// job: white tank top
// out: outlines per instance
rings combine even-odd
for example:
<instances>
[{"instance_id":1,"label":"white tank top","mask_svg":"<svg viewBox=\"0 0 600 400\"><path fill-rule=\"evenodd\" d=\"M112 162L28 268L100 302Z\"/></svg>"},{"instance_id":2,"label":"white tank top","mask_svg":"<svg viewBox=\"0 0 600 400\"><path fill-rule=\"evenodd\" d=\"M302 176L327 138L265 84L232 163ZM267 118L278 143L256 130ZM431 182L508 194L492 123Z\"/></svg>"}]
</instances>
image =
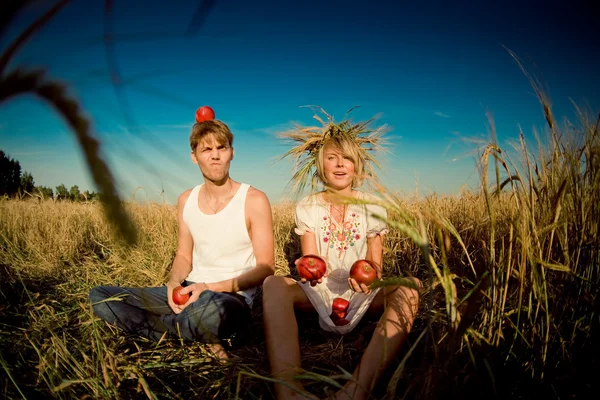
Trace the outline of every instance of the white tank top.
<instances>
[{"instance_id":1,"label":"white tank top","mask_svg":"<svg viewBox=\"0 0 600 400\"><path fill-rule=\"evenodd\" d=\"M245 184L241 185L229 203L218 214L211 215L203 213L198 206L198 195L203 183L192 189L183 210L183 219L193 237L192 272L186 277L186 281L211 283L234 278L255 267L256 261L251 240L247 231L245 215L245 202L250 185ZM246 302L251 306L256 287L237 292L246 298Z\"/></svg>"}]
</instances>

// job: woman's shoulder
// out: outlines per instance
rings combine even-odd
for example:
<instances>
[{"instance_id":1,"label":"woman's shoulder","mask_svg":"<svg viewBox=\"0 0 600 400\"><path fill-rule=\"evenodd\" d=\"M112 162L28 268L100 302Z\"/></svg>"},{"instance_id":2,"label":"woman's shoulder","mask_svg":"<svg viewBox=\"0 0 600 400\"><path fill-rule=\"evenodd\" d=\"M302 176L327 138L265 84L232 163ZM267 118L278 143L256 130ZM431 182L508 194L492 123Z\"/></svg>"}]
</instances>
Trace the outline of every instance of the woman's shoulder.
<instances>
[{"instance_id":1,"label":"woman's shoulder","mask_svg":"<svg viewBox=\"0 0 600 400\"><path fill-rule=\"evenodd\" d=\"M378 214L382 214L386 212L386 207L384 206L384 202L382 198L373 193L369 192L357 191L357 198L363 202L369 214L373 213Z\"/></svg>"},{"instance_id":2,"label":"woman's shoulder","mask_svg":"<svg viewBox=\"0 0 600 400\"><path fill-rule=\"evenodd\" d=\"M322 198L321 193L323 192L316 192L318 193L313 193L306 196L300 200L297 204L298 206L302 206L303 207L316 205L322 203Z\"/></svg>"},{"instance_id":3,"label":"woman's shoulder","mask_svg":"<svg viewBox=\"0 0 600 400\"><path fill-rule=\"evenodd\" d=\"M356 191L356 198L364 202L372 202L369 204L378 204L382 203L382 198L375 194L371 192L360 191Z\"/></svg>"}]
</instances>

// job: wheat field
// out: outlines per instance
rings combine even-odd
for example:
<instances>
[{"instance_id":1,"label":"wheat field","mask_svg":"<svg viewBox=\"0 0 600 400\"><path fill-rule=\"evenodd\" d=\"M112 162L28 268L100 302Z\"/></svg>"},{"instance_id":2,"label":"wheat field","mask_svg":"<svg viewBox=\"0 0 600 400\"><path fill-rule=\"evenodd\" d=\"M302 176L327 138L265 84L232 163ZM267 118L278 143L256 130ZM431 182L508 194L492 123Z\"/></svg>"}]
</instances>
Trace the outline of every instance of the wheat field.
<instances>
[{"instance_id":1,"label":"wheat field","mask_svg":"<svg viewBox=\"0 0 600 400\"><path fill-rule=\"evenodd\" d=\"M568 124L560 128L547 108L548 135L529 148L522 133L514 149L505 152L493 141L482 147L479 160L481 189L452 196L408 197L385 193L382 201L388 208L391 231L385 240L384 260L385 282L396 283L411 274L423 280L425 287L416 324L392 367L373 392L373 398L425 398L487 396L498 398L528 398L534 394L546 398L589 397L598 389L593 373L599 365L594 349L599 322L598 288L600 260L600 142L597 119L582 115L577 125ZM124 203L138 234L138 243L130 246L117 237L100 204L32 199L0 200L0 398L210 398L271 399L273 392L263 335L260 301L253 311L254 321L243 338L230 349L231 359L224 364L212 359L201 344L185 344L175 338L156 343L122 334L93 316L86 295L95 284L139 286L164 284L176 249L176 211L171 205ZM367 344L376 320L365 320L351 333L343 337L322 333L313 319L305 318L300 329L304 373L298 377L310 391L324 398L347 379ZM277 274L296 274L290 266L300 253L299 243L293 232L294 204L280 204L273 207Z\"/></svg>"}]
</instances>

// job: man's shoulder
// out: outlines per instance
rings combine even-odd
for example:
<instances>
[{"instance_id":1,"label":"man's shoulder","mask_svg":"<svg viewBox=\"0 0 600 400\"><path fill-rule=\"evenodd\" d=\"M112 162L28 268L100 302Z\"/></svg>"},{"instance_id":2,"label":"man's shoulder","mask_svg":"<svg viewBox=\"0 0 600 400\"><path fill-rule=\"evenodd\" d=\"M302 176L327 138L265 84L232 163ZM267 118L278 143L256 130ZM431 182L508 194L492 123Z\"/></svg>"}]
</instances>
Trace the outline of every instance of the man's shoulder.
<instances>
[{"instance_id":1,"label":"man's shoulder","mask_svg":"<svg viewBox=\"0 0 600 400\"><path fill-rule=\"evenodd\" d=\"M269 202L268 198L264 192L251 186L249 186L247 193L247 201L252 205L265 204L263 203L269 204Z\"/></svg>"}]
</instances>

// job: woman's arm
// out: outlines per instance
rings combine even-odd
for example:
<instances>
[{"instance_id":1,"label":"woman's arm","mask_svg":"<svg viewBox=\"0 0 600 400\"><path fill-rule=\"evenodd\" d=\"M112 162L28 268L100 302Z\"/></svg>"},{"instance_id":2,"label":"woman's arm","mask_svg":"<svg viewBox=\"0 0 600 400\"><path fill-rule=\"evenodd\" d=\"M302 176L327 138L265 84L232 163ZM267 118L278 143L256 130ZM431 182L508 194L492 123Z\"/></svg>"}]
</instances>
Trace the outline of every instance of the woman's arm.
<instances>
[{"instance_id":1,"label":"woman's arm","mask_svg":"<svg viewBox=\"0 0 600 400\"><path fill-rule=\"evenodd\" d=\"M317 246L316 241L316 236L311 232L305 232L300 238L301 245L302 255L308 255L310 254L320 256ZM322 277L317 280L310 281L311 286L314 286L319 283L322 283ZM309 282L305 278L301 278L301 282L304 283ZM297 266L299 259L294 261ZM326 271L323 277L328 276Z\"/></svg>"},{"instance_id":2,"label":"woman's arm","mask_svg":"<svg viewBox=\"0 0 600 400\"><path fill-rule=\"evenodd\" d=\"M381 279L382 275L382 268L383 246L383 239L381 235L376 235L373 237L367 239L367 248L366 259L374 262L376 265L377 276ZM367 294L371 294L371 289L367 285L363 284L359 284L356 280L352 278L348 278L349 286L356 292L361 292Z\"/></svg>"}]
</instances>

